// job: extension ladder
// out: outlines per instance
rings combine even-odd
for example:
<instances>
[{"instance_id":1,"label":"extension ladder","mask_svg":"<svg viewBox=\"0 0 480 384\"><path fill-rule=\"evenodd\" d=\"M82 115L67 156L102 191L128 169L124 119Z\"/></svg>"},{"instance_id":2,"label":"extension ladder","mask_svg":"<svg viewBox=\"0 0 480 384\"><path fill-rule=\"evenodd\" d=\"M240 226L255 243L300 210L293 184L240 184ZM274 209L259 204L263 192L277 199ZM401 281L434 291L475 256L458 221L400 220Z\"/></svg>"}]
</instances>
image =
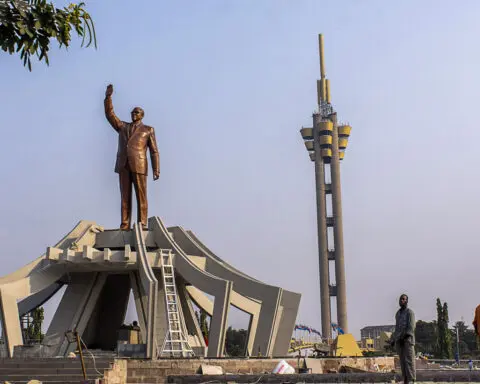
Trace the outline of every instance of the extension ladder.
<instances>
[{"instance_id":1,"label":"extension ladder","mask_svg":"<svg viewBox=\"0 0 480 384\"><path fill-rule=\"evenodd\" d=\"M186 336L187 332L180 316L179 302L177 294L175 279L175 274L172 259L172 252L169 250L161 250L161 266L163 281L165 303L167 322L167 331L165 337L159 356L162 357L194 357L193 351L189 344Z\"/></svg>"}]
</instances>

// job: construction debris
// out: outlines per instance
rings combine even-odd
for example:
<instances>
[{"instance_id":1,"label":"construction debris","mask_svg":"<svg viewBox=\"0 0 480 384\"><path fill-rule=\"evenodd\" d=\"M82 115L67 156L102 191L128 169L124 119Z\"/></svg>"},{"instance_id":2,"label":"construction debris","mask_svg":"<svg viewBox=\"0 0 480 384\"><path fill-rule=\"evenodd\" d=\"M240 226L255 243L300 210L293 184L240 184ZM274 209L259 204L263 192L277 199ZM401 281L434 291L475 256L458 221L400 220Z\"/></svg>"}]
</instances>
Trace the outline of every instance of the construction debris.
<instances>
[{"instance_id":1,"label":"construction debris","mask_svg":"<svg viewBox=\"0 0 480 384\"><path fill-rule=\"evenodd\" d=\"M207 375L221 375L225 372L223 372L223 368L219 366L210 365L206 364L201 364L198 370L197 371L198 374Z\"/></svg>"},{"instance_id":2,"label":"construction debris","mask_svg":"<svg viewBox=\"0 0 480 384\"><path fill-rule=\"evenodd\" d=\"M281 360L272 371L273 374L291 374L295 373L295 369L284 360Z\"/></svg>"}]
</instances>

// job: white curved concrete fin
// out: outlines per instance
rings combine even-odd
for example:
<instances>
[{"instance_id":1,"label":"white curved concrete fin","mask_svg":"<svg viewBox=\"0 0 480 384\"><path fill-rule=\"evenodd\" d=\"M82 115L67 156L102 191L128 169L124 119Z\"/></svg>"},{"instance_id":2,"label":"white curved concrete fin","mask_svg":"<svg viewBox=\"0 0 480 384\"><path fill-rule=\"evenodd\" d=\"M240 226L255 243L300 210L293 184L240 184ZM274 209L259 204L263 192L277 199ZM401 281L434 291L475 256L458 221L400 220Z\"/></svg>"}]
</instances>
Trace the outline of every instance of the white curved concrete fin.
<instances>
[{"instance_id":1,"label":"white curved concrete fin","mask_svg":"<svg viewBox=\"0 0 480 384\"><path fill-rule=\"evenodd\" d=\"M156 358L156 337L155 333L156 329L155 323L156 323L157 296L158 292L158 282L149 263L143 232L138 223L134 224L135 241L139 271L140 281L145 294L147 295L147 311L146 316L147 320L146 327L146 358Z\"/></svg>"},{"instance_id":2,"label":"white curved concrete fin","mask_svg":"<svg viewBox=\"0 0 480 384\"><path fill-rule=\"evenodd\" d=\"M210 300L206 294L197 288L193 286L187 286L186 289L190 297L195 304L195 305L201 309L210 316L214 315L213 314L213 310L214 304L212 300Z\"/></svg>"},{"instance_id":3,"label":"white curved concrete fin","mask_svg":"<svg viewBox=\"0 0 480 384\"><path fill-rule=\"evenodd\" d=\"M281 305L282 311L278 325L278 329L276 333L276 337L274 341L273 352L272 351L273 356L285 356L286 352L290 348L291 336L293 334L301 298L300 294L283 290Z\"/></svg>"},{"instance_id":4,"label":"white curved concrete fin","mask_svg":"<svg viewBox=\"0 0 480 384\"><path fill-rule=\"evenodd\" d=\"M221 260L218 256L212 255L208 249L195 236L191 231L187 233L180 227L174 227L171 230L176 240L188 247L192 251L197 250L207 258L206 271L212 274L233 282L235 291L241 295L258 301L262 303L259 315L253 348L255 353L259 351L264 356L270 356L273 352L273 344L278 328L278 321L277 317L281 298L283 290L281 288L269 285L245 275Z\"/></svg>"},{"instance_id":5,"label":"white curved concrete fin","mask_svg":"<svg viewBox=\"0 0 480 384\"><path fill-rule=\"evenodd\" d=\"M0 291L3 298L0 303L2 312L7 312L7 316L3 316L3 326L5 333L10 335L8 342L8 348L10 356L12 356L14 346L23 344L19 320L19 308L17 303L19 299L23 299L26 308L38 305L56 289L51 286L56 286L58 280L60 280L67 270L65 265L59 265L46 259L46 255L44 254L27 265L12 273L0 279ZM85 221L80 221L74 228L54 246L61 249L67 249L76 241L83 239L87 241L94 242L94 237L89 234L92 227L96 223ZM32 297L29 301L24 300ZM22 312L26 309L22 307ZM34 297L38 292L38 296Z\"/></svg>"},{"instance_id":6,"label":"white curved concrete fin","mask_svg":"<svg viewBox=\"0 0 480 384\"><path fill-rule=\"evenodd\" d=\"M250 276L239 270L219 257L212 251L197 237L193 231L189 230L185 231L182 227L174 227L180 229L184 234L185 239L193 244L194 247L200 252L207 257L212 258L222 265L226 268L239 275L251 280L256 281L263 283L251 276ZM173 235L179 235L175 230ZM169 227L169 231L173 231L173 228L171 230Z\"/></svg>"},{"instance_id":7,"label":"white curved concrete fin","mask_svg":"<svg viewBox=\"0 0 480 384\"><path fill-rule=\"evenodd\" d=\"M240 310L248 314L253 315L257 315L260 311L262 304L249 298L243 296L233 290L231 296L231 305ZM188 286L187 290L189 294L198 306L205 310L210 316L212 314L209 312L210 304L211 303L213 309L213 304L206 294L197 288L193 286ZM200 297L204 297L206 299L199 299ZM197 299L201 300L197 302Z\"/></svg>"},{"instance_id":8,"label":"white curved concrete fin","mask_svg":"<svg viewBox=\"0 0 480 384\"><path fill-rule=\"evenodd\" d=\"M1 288L0 289L0 303L4 334L5 336L5 343L9 357L13 357L14 346L22 344L22 335L19 320L18 305L15 296Z\"/></svg>"},{"instance_id":9,"label":"white curved concrete fin","mask_svg":"<svg viewBox=\"0 0 480 384\"><path fill-rule=\"evenodd\" d=\"M186 232L180 227L175 227L171 229L177 242L182 246L184 245L193 251L196 250L207 258L206 271L223 278L234 282L235 291L243 296L252 298L261 301L265 300L264 294L266 290L275 295L281 288L264 283L241 272L224 261L217 256L212 254L195 236L191 231Z\"/></svg>"},{"instance_id":10,"label":"white curved concrete fin","mask_svg":"<svg viewBox=\"0 0 480 384\"><path fill-rule=\"evenodd\" d=\"M187 255L168 232L162 221L157 217L153 217L149 219L149 229L153 232L154 236L155 242L159 248L172 249L175 254L174 263L176 271L181 275L184 280L215 297L214 307L211 325L211 331L208 350L208 356L214 357L223 355L224 349L226 330L230 299L233 284L232 282L215 276L198 268L195 264L190 261Z\"/></svg>"},{"instance_id":11,"label":"white curved concrete fin","mask_svg":"<svg viewBox=\"0 0 480 384\"><path fill-rule=\"evenodd\" d=\"M251 332L255 326L257 333L253 347L254 352L259 351L264 355L273 355L282 356L286 354L289 346L291 332L285 331L294 326L296 317L301 295L293 292L286 291L280 288L266 284L243 273L217 256L191 231L186 231L178 226L169 228L178 243L194 254L200 254L207 258L206 271L234 282L234 290L243 297L248 297L263 303L259 317L252 317ZM289 337L287 342L285 337L277 338L278 331ZM234 300L235 296L232 295L232 305ZM258 320L258 328L256 324Z\"/></svg>"},{"instance_id":12,"label":"white curved concrete fin","mask_svg":"<svg viewBox=\"0 0 480 384\"><path fill-rule=\"evenodd\" d=\"M142 340L147 340L146 331L147 325L146 327L147 322L148 302L146 294L142 293L143 289L142 290L140 279L137 272L129 272L130 284L133 292L138 320L139 325L141 329Z\"/></svg>"},{"instance_id":13,"label":"white curved concrete fin","mask_svg":"<svg viewBox=\"0 0 480 384\"><path fill-rule=\"evenodd\" d=\"M157 217L149 218L149 227L153 231L156 244L159 248L172 249L176 256L173 259L175 267L184 279L201 290L215 296L215 290L218 288L223 289L228 280L218 277L199 268L191 261L183 250L170 235L162 221Z\"/></svg>"},{"instance_id":14,"label":"white curved concrete fin","mask_svg":"<svg viewBox=\"0 0 480 384\"><path fill-rule=\"evenodd\" d=\"M28 313L42 305L46 302L62 288L63 284L57 282L50 285L46 288L20 301L18 304L19 315L23 316Z\"/></svg>"},{"instance_id":15,"label":"white curved concrete fin","mask_svg":"<svg viewBox=\"0 0 480 384\"><path fill-rule=\"evenodd\" d=\"M79 334L82 337L99 299L109 273L103 272L88 272L86 273L78 272L71 275L71 279L63 295L45 336L43 343L47 345L56 346L57 351L55 355L66 355L70 352L75 350L75 344L70 344L65 337L66 330L76 330Z\"/></svg>"},{"instance_id":16,"label":"white curved concrete fin","mask_svg":"<svg viewBox=\"0 0 480 384\"><path fill-rule=\"evenodd\" d=\"M246 347L249 356L252 356L255 337L257 331L259 315L260 314L261 304L232 291L231 300L231 305L250 315L250 319L248 328L247 343ZM203 310L210 316L212 316L213 310L213 303L204 292L193 286L188 286L186 289L190 298L197 306Z\"/></svg>"},{"instance_id":17,"label":"white curved concrete fin","mask_svg":"<svg viewBox=\"0 0 480 384\"><path fill-rule=\"evenodd\" d=\"M184 281L178 275L178 295L181 305L186 328L188 335L189 343L192 349L197 349L196 355L201 356L205 356L205 351L206 345L201 329L200 325L199 320L196 316L195 311L192 304L192 299L188 292Z\"/></svg>"},{"instance_id":18,"label":"white curved concrete fin","mask_svg":"<svg viewBox=\"0 0 480 384\"><path fill-rule=\"evenodd\" d=\"M269 303L269 308L262 306L260 318L253 317L251 326L252 330L256 320L260 323L257 329L258 333L253 348L256 352L259 346L262 354L267 353L268 355L283 356L287 353L290 341L290 336L293 330L301 296L300 294L288 291L265 284L243 273L227 263L216 255L191 231L185 231L180 227L176 227L169 229L183 246L184 242L191 250L200 249L195 252L200 253L207 257L206 270L214 274L225 278L230 279L234 282L235 291L244 296L256 299L264 303ZM267 345L265 338L267 328L271 329L270 342L268 344L267 352L261 347ZM265 287L272 287L271 297L266 297ZM279 332L282 336L280 338L276 337ZM291 327L292 331L288 331Z\"/></svg>"},{"instance_id":19,"label":"white curved concrete fin","mask_svg":"<svg viewBox=\"0 0 480 384\"><path fill-rule=\"evenodd\" d=\"M82 220L66 235L53 247L57 248L66 249L70 247L73 242L77 239L87 230L92 226L97 225L91 221L84 221ZM23 267L5 276L0 278L0 285L20 279L29 275L34 269L39 267L39 263L45 259L46 254L42 255Z\"/></svg>"}]
</instances>

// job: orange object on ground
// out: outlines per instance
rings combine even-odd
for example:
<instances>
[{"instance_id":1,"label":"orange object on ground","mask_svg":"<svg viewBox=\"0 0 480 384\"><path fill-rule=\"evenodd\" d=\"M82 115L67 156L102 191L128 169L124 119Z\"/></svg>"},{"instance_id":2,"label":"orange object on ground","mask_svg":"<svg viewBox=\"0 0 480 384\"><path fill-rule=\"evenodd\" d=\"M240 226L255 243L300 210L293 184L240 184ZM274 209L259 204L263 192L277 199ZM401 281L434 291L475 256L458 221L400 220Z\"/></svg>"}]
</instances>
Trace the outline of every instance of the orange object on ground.
<instances>
[{"instance_id":1,"label":"orange object on ground","mask_svg":"<svg viewBox=\"0 0 480 384\"><path fill-rule=\"evenodd\" d=\"M478 305L475 310L475 314L474 319L472 323L474 327L475 331L476 334L479 335L480 325L480 305Z\"/></svg>"}]
</instances>

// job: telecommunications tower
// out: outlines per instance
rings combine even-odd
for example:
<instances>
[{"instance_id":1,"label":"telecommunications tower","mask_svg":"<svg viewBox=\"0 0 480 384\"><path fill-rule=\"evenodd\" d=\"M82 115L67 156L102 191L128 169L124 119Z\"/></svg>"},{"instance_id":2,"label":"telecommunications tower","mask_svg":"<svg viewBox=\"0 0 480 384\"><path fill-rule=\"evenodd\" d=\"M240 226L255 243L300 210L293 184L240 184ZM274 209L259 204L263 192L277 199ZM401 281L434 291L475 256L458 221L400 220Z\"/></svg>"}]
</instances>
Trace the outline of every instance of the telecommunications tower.
<instances>
[{"instance_id":1,"label":"telecommunications tower","mask_svg":"<svg viewBox=\"0 0 480 384\"><path fill-rule=\"evenodd\" d=\"M325 339L331 339L332 333L331 297L336 297L337 319L336 323L343 332L348 333L344 251L340 170L340 162L344 156L351 130L350 125L338 123L336 111L332 107L330 95L330 83L325 74L323 37L320 33L319 38L320 80L317 80L317 96L318 108L313 115L313 128L302 128L300 131L310 158L315 164L316 198L317 202L317 219L319 263L322 334ZM334 267L334 281L330 275L330 267L333 263Z\"/></svg>"}]
</instances>

